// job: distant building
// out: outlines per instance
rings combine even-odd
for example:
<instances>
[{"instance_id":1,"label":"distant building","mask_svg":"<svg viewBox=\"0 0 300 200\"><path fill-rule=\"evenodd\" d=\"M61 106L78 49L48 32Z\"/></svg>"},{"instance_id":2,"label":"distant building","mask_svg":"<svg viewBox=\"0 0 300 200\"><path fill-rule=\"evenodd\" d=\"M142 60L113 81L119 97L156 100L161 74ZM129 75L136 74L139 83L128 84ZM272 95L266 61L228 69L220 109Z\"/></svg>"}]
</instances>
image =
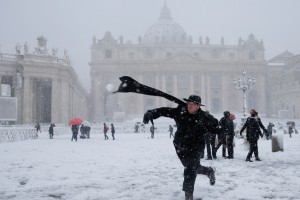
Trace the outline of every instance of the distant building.
<instances>
[{"instance_id":1,"label":"distant building","mask_svg":"<svg viewBox=\"0 0 300 200\"><path fill-rule=\"evenodd\" d=\"M256 78L257 84L248 92L248 108L255 108L262 113L266 113L266 91L265 87L266 79L266 63L264 53L265 49L262 41L258 41L252 33L247 39L238 38L236 45L232 45L226 44L226 38L220 38L220 44L213 44L208 37L202 36L195 40L185 32L183 28L172 19L169 9L165 5L162 9L158 21L152 25L144 35L145 36L137 38L138 42L136 43L129 41L124 42L123 36L116 38L108 31L102 39L93 38L93 42L91 46L91 59L90 63L91 69L91 101L93 109L93 120L102 120L106 118L111 119L114 112L118 109L117 105L121 104L127 118L139 116L149 109L161 106L175 106L173 103L162 98L135 94L116 94L112 95L107 91L106 86L112 84L117 87L120 82L118 78L125 75L130 76L140 82L149 86L154 87L182 99L187 97L191 94L197 94L201 96L206 109L213 113L221 113L225 110L229 110L233 112L242 112L243 102L242 92L234 89L233 83L233 79L241 76L244 68L248 75Z\"/></svg>"},{"instance_id":2,"label":"distant building","mask_svg":"<svg viewBox=\"0 0 300 200\"><path fill-rule=\"evenodd\" d=\"M286 51L281 54L273 58L268 61L268 77L267 86L268 90L266 95L269 102L270 102L267 107L268 115L273 117L286 118L300 118L300 63L300 54L296 55L288 51Z\"/></svg>"},{"instance_id":3,"label":"distant building","mask_svg":"<svg viewBox=\"0 0 300 200\"><path fill-rule=\"evenodd\" d=\"M38 47L36 47L34 52L30 53L26 43L22 46L18 44L16 46L16 55L0 53L0 113L8 112L15 109L14 106L17 106L16 111L15 119L5 119L8 114L0 115L0 124L7 120L11 123L23 124L32 123L67 123L71 118L76 117L87 118L87 94L82 87L74 70L70 64L70 60L67 54L62 58L58 58L56 54L57 50L52 50L52 54L48 53L46 38L42 36L38 38ZM6 105L13 106L10 108L4 107ZM15 98L17 103L10 103L8 101L14 102ZM20 49L24 46L24 50Z\"/></svg>"}]
</instances>

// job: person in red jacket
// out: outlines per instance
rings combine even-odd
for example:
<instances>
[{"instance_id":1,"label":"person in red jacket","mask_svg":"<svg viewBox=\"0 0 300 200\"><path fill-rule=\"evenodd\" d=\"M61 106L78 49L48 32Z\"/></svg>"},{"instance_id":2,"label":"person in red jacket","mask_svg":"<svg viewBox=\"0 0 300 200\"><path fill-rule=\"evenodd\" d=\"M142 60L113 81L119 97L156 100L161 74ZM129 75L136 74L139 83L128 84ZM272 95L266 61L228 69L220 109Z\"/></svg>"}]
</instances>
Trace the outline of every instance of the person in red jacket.
<instances>
[{"instance_id":1,"label":"person in red jacket","mask_svg":"<svg viewBox=\"0 0 300 200\"><path fill-rule=\"evenodd\" d=\"M110 138L107 136L107 131L108 133L109 127L105 124L107 123L102 124L104 125L103 131L105 139L106 140Z\"/></svg>"}]
</instances>

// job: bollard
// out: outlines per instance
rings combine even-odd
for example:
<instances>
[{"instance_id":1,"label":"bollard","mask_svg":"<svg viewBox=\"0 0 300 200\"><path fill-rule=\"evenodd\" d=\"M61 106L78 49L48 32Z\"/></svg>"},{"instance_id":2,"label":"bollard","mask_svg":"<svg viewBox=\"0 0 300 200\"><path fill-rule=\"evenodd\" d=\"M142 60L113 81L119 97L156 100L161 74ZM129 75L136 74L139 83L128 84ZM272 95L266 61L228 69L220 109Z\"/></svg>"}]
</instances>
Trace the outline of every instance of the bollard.
<instances>
[{"instance_id":1,"label":"bollard","mask_svg":"<svg viewBox=\"0 0 300 200\"><path fill-rule=\"evenodd\" d=\"M273 136L272 139L272 152L284 151L283 150L283 136L281 135L275 135L277 136Z\"/></svg>"}]
</instances>

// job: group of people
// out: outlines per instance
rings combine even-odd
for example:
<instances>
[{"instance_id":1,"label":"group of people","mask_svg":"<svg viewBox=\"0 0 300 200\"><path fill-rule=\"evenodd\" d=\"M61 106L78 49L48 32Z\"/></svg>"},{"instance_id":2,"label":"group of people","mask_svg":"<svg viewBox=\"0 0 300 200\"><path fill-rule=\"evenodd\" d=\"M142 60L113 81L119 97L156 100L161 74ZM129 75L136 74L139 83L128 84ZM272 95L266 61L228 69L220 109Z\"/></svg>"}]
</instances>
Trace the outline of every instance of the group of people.
<instances>
[{"instance_id":1,"label":"group of people","mask_svg":"<svg viewBox=\"0 0 300 200\"><path fill-rule=\"evenodd\" d=\"M107 136L107 134L109 130L109 127L105 124L107 123L103 123L103 127L104 139L107 140L110 138ZM114 133L115 135L115 128L113 122L111 125L111 132L113 140L115 140Z\"/></svg>"},{"instance_id":2,"label":"group of people","mask_svg":"<svg viewBox=\"0 0 300 200\"><path fill-rule=\"evenodd\" d=\"M80 127L80 124L74 124L71 126L72 136L71 141L75 140L77 142L79 130L80 130L81 134L80 138L83 139L87 139L85 138L89 139L90 137L90 133L91 127L87 126L83 124L82 123Z\"/></svg>"},{"instance_id":3,"label":"group of people","mask_svg":"<svg viewBox=\"0 0 300 200\"><path fill-rule=\"evenodd\" d=\"M196 95L191 95L188 99L184 99L187 104L179 104L177 108L164 107L148 110L144 115L143 122L147 125L150 121L153 125L153 120L162 117L174 118L177 128L173 142L175 151L184 168L183 190L185 193L185 200L193 200L194 185L198 173L199 174L206 175L209 179L211 185L215 185L215 170L211 167L202 166L199 159L203 157L204 149L206 144L208 156L207 159L217 158L216 154L220 146L222 145L227 147L228 155L226 157L226 149L222 148L222 156L230 159L234 159L234 136L235 136L233 119L229 111L224 111L224 116L219 120L217 119L208 112L201 109L201 98ZM250 115L240 131L240 136L247 127L246 137L250 145L250 149L246 158L246 162L252 162L251 157L254 152L256 161L261 161L258 155L258 151L257 142L260 136L263 137L262 129L265 134L268 132L261 122L257 112L253 109L250 109ZM173 126L169 125L170 138L173 134ZM218 137L218 145L215 147L215 140L216 134Z\"/></svg>"}]
</instances>

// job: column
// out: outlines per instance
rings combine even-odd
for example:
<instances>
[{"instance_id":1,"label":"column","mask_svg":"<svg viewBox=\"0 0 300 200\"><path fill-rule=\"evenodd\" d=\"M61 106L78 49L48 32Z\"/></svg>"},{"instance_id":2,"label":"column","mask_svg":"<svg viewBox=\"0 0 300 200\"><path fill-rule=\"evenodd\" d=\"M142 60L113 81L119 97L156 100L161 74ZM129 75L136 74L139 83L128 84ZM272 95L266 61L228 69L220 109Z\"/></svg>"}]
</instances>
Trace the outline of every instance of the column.
<instances>
[{"instance_id":1,"label":"column","mask_svg":"<svg viewBox=\"0 0 300 200\"><path fill-rule=\"evenodd\" d=\"M206 84L205 82L206 78L206 74L201 73L201 77L200 75L201 79L200 91L200 95L202 102L202 104L206 105L207 103L206 104L207 99L206 94L206 90L205 86Z\"/></svg>"},{"instance_id":2,"label":"column","mask_svg":"<svg viewBox=\"0 0 300 200\"><path fill-rule=\"evenodd\" d=\"M30 77L24 77L24 82L23 99L23 124L33 123L32 122L32 106L33 108L32 101L32 82L32 78Z\"/></svg>"},{"instance_id":3,"label":"column","mask_svg":"<svg viewBox=\"0 0 300 200\"><path fill-rule=\"evenodd\" d=\"M69 111L68 102L70 101L69 90L68 83L64 81L61 84L61 108L60 112L61 118L61 123L66 123L66 125L71 118L71 116L69 116Z\"/></svg>"},{"instance_id":4,"label":"column","mask_svg":"<svg viewBox=\"0 0 300 200\"><path fill-rule=\"evenodd\" d=\"M164 72L161 76L161 89L164 93L165 92L167 91L166 86L166 76ZM167 100L164 98L162 98L162 106L166 106L167 104L166 105Z\"/></svg>"},{"instance_id":5,"label":"column","mask_svg":"<svg viewBox=\"0 0 300 200\"><path fill-rule=\"evenodd\" d=\"M1 88L2 82L2 76L0 74L0 98L2 95L2 86Z\"/></svg>"},{"instance_id":6,"label":"column","mask_svg":"<svg viewBox=\"0 0 300 200\"><path fill-rule=\"evenodd\" d=\"M194 94L195 94L194 83L194 77L193 73L190 74L189 83L189 95Z\"/></svg>"},{"instance_id":7,"label":"column","mask_svg":"<svg viewBox=\"0 0 300 200\"><path fill-rule=\"evenodd\" d=\"M52 87L51 104L51 122L54 123L59 123L61 122L60 115L61 108L60 105L60 95L61 89L59 81L56 79L52 79Z\"/></svg>"},{"instance_id":8,"label":"column","mask_svg":"<svg viewBox=\"0 0 300 200\"><path fill-rule=\"evenodd\" d=\"M222 76L222 80L221 93L222 91L221 98L221 110L224 111L229 109L230 111L231 112L232 112L231 107L229 104L229 103L228 99L232 97L231 92L230 93L228 89L233 89L234 91L234 87L228 84L233 82L229 80L230 76L225 73L227 72L223 72L221 78Z\"/></svg>"},{"instance_id":9,"label":"column","mask_svg":"<svg viewBox=\"0 0 300 200\"><path fill-rule=\"evenodd\" d=\"M207 74L206 79L206 85L205 83L206 87L206 102L204 104L206 105L206 109L210 111L211 111L211 91L210 78L211 80L210 74Z\"/></svg>"}]
</instances>

